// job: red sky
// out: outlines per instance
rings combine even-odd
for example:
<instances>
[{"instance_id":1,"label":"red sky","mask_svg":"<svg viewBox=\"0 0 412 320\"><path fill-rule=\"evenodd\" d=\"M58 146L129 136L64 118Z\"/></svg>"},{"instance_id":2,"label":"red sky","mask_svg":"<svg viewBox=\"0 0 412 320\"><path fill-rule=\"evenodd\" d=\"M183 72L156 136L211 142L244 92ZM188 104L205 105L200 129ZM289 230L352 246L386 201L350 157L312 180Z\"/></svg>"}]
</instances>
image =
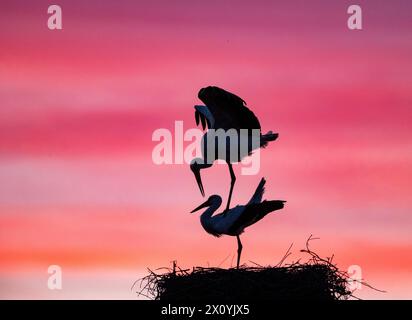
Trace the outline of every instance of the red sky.
<instances>
[{"instance_id":1,"label":"red sky","mask_svg":"<svg viewBox=\"0 0 412 320\"><path fill-rule=\"evenodd\" d=\"M207 85L218 85L241 96L260 119L263 130L279 132L280 138L261 153L261 167L258 176L241 176L239 166L234 167L238 176L232 203L246 203L263 175L268 179L266 198L287 200L287 207L245 231L243 262L251 260L261 264L276 264L292 242L293 260L301 257L300 250L311 233L320 238L312 246L324 256L334 255L341 269L358 264L366 281L388 292L384 295L364 288L358 294L369 299L412 298L412 228L410 186L412 175L412 92L410 88L412 69L412 5L404 1L358 1L363 10L363 31L351 31L346 27L348 1L295 1L152 1L148 4L138 1L59 1L63 11L63 30L51 31L46 26L48 1L3 1L0 5L0 178L0 298L135 298L129 287L147 268L170 266L173 259L186 268L195 265L218 265L228 256L222 266L228 267L237 243L232 237L216 239L203 232L197 216L188 212L203 201L188 165L155 165L152 160L152 131L161 128L173 129L175 120L183 120L185 129L195 127L193 105L198 103L197 91ZM206 193L227 196L230 181L227 166L217 165L203 174ZM47 266L59 264L63 271L63 291L47 290Z\"/></svg>"}]
</instances>

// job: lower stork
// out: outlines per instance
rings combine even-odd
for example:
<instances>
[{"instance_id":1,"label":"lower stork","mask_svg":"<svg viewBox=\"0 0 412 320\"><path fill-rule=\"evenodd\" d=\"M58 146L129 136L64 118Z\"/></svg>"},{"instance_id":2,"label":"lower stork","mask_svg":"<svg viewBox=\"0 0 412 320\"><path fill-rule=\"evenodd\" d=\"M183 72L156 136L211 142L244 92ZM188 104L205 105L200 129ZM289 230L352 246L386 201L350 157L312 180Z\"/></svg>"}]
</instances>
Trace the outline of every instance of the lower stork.
<instances>
[{"instance_id":1,"label":"lower stork","mask_svg":"<svg viewBox=\"0 0 412 320\"><path fill-rule=\"evenodd\" d=\"M237 237L238 250L237 253L237 268L239 268L241 254L243 246L240 240L240 234L244 232L244 229L260 220L269 213L283 208L286 201L278 200L266 200L262 201L263 194L265 189L264 187L266 180L262 178L254 194L250 200L246 205L239 205L216 215L212 215L222 205L222 198L218 195L213 195L209 197L207 201L190 212L192 213L204 208L208 208L200 217L201 224L205 231L214 236L219 237L224 234Z\"/></svg>"}]
</instances>

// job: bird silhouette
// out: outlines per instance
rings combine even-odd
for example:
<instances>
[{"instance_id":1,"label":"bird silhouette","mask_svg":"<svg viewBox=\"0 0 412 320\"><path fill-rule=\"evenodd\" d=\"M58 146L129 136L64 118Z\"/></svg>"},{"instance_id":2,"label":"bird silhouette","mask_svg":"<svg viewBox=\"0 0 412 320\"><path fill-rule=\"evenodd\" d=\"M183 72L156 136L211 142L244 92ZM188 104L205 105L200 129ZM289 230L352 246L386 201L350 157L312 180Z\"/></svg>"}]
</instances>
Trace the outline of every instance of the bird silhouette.
<instances>
[{"instance_id":1,"label":"bird silhouette","mask_svg":"<svg viewBox=\"0 0 412 320\"><path fill-rule=\"evenodd\" d=\"M266 180L262 178L254 194L250 200L246 205L239 205L221 213L214 215L212 214L221 206L222 198L218 195L211 195L208 200L190 212L193 213L203 208L209 208L201 214L200 220L201 224L205 231L214 236L219 237L224 234L237 237L238 250L237 251L237 268L239 268L240 259L243 246L240 240L240 234L244 232L244 229L260 220L269 213L283 208L286 201L280 200L262 200L265 189Z\"/></svg>"},{"instance_id":2,"label":"bird silhouette","mask_svg":"<svg viewBox=\"0 0 412 320\"><path fill-rule=\"evenodd\" d=\"M196 158L191 161L190 168L194 174L202 196L205 196L204 189L201 178L200 170L211 167L214 160L220 159L225 161L228 165L231 179L230 189L225 211L229 209L236 177L232 167L232 163L240 162L244 157L251 155L254 149L265 148L269 142L277 139L278 134L270 131L266 134L262 135L259 121L252 111L246 107L246 102L236 95L218 87L212 86L200 89L198 95L199 99L206 105L194 105L196 125L202 124L203 129L214 129L212 134L208 130L202 138L201 148L202 158ZM215 133L220 129L226 131L231 130L235 130L238 138L233 140L229 136L223 140ZM237 150L236 154L231 153L232 150ZM256 129L259 134L256 136ZM241 145L242 142L248 145ZM209 142L214 140L214 144ZM224 152L220 151L224 148Z\"/></svg>"}]
</instances>

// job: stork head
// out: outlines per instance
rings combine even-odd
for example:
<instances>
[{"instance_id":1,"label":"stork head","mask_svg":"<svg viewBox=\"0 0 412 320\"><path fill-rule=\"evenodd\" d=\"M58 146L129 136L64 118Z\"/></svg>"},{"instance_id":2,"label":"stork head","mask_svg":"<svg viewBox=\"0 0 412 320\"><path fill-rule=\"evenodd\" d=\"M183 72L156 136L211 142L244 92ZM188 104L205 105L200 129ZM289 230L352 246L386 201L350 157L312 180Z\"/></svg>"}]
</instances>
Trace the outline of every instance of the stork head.
<instances>
[{"instance_id":1,"label":"stork head","mask_svg":"<svg viewBox=\"0 0 412 320\"><path fill-rule=\"evenodd\" d=\"M215 206L218 207L220 206L222 202L222 198L218 195L211 195L208 199L208 200L203 203L199 206L195 208L195 209L190 212L193 213L203 208L209 207L213 205L217 205Z\"/></svg>"},{"instance_id":2,"label":"stork head","mask_svg":"<svg viewBox=\"0 0 412 320\"><path fill-rule=\"evenodd\" d=\"M201 178L200 171L202 168L201 162L202 164L204 161L204 160L200 158L196 158L194 159L193 159L190 165L190 169L191 169L195 177L201 193L204 198L205 195L204 190Z\"/></svg>"}]
</instances>

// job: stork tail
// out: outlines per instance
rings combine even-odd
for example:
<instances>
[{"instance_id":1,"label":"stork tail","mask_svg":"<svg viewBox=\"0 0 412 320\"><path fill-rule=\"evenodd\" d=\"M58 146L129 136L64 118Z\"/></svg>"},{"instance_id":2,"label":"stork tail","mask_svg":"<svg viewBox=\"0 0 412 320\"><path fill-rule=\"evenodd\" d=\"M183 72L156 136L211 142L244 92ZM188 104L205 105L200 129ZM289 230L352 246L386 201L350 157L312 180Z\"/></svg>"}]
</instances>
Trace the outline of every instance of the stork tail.
<instances>
[{"instance_id":1,"label":"stork tail","mask_svg":"<svg viewBox=\"0 0 412 320\"><path fill-rule=\"evenodd\" d=\"M249 202L249 204L256 203L260 203L262 200L263 195L265 191L265 185L266 181L265 178L262 178L255 192Z\"/></svg>"}]
</instances>

